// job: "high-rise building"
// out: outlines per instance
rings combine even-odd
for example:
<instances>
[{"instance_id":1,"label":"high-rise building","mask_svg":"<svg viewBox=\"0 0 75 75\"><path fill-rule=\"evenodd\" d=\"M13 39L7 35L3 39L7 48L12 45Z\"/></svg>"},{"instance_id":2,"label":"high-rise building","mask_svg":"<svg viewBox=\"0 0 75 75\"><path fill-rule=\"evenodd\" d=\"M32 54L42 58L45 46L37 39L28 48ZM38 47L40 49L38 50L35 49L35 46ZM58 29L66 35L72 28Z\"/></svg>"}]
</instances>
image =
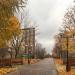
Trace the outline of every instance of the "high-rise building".
<instances>
[{"instance_id":1,"label":"high-rise building","mask_svg":"<svg viewBox=\"0 0 75 75\"><path fill-rule=\"evenodd\" d=\"M25 53L29 53L27 52L31 53L35 53L35 28L24 28L23 30L22 28L23 38L24 36L24 41Z\"/></svg>"}]
</instances>

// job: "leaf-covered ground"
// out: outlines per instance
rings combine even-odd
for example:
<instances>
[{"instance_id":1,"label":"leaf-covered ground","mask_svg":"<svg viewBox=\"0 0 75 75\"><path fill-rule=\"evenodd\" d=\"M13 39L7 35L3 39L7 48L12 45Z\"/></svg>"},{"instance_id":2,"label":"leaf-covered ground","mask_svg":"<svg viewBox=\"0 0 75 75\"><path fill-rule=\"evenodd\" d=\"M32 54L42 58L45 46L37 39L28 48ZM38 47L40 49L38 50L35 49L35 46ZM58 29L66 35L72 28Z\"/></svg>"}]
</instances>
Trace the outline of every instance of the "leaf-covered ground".
<instances>
[{"instance_id":1,"label":"leaf-covered ground","mask_svg":"<svg viewBox=\"0 0 75 75\"><path fill-rule=\"evenodd\" d=\"M12 67L6 67L0 68L0 75L7 75L7 73L13 72L17 70L19 70L17 69L23 66L21 65L15 65L15 66L11 68ZM32 62L29 64L34 64L40 61L38 58L38 60L34 59L29 60ZM28 59L23 59L24 64L28 64Z\"/></svg>"},{"instance_id":2,"label":"leaf-covered ground","mask_svg":"<svg viewBox=\"0 0 75 75\"><path fill-rule=\"evenodd\" d=\"M62 64L62 60L58 59L55 59L55 61L56 67L59 73L59 75L75 75L75 67L71 67L71 71L70 72L66 72L66 66Z\"/></svg>"},{"instance_id":3,"label":"leaf-covered ground","mask_svg":"<svg viewBox=\"0 0 75 75\"><path fill-rule=\"evenodd\" d=\"M17 70L17 68L0 68L0 75L6 75L6 74Z\"/></svg>"}]
</instances>

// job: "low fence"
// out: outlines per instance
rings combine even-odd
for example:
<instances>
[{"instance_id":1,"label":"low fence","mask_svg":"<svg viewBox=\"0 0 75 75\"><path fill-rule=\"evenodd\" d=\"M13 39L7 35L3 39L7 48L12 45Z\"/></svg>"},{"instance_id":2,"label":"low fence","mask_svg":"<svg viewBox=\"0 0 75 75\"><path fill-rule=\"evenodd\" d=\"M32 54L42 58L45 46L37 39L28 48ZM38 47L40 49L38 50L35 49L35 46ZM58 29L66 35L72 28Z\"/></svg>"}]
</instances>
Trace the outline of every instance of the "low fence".
<instances>
[{"instance_id":1,"label":"low fence","mask_svg":"<svg viewBox=\"0 0 75 75\"><path fill-rule=\"evenodd\" d=\"M15 58L17 59L12 59L12 64L23 64L23 59L21 58Z\"/></svg>"},{"instance_id":2,"label":"low fence","mask_svg":"<svg viewBox=\"0 0 75 75\"><path fill-rule=\"evenodd\" d=\"M11 66L18 64L23 65L24 64L28 64L28 59L21 58L17 58L15 59L0 59L0 67L7 66L13 67ZM31 64L32 64L36 63L40 61L40 59L35 60L37 59L29 59Z\"/></svg>"},{"instance_id":3,"label":"low fence","mask_svg":"<svg viewBox=\"0 0 75 75\"><path fill-rule=\"evenodd\" d=\"M12 59L0 59L0 66L11 66L12 65L11 60Z\"/></svg>"},{"instance_id":4,"label":"low fence","mask_svg":"<svg viewBox=\"0 0 75 75\"><path fill-rule=\"evenodd\" d=\"M69 60L68 61L70 66L75 66L75 58L69 58ZM67 58L63 60L63 64L67 64Z\"/></svg>"},{"instance_id":5,"label":"low fence","mask_svg":"<svg viewBox=\"0 0 75 75\"><path fill-rule=\"evenodd\" d=\"M17 64L23 64L23 60L21 58L18 58L14 59L0 59L0 64L1 68L3 66L11 66Z\"/></svg>"},{"instance_id":6,"label":"low fence","mask_svg":"<svg viewBox=\"0 0 75 75\"><path fill-rule=\"evenodd\" d=\"M75 58L73 57L71 58L69 58L69 63L71 66L75 66Z\"/></svg>"}]
</instances>

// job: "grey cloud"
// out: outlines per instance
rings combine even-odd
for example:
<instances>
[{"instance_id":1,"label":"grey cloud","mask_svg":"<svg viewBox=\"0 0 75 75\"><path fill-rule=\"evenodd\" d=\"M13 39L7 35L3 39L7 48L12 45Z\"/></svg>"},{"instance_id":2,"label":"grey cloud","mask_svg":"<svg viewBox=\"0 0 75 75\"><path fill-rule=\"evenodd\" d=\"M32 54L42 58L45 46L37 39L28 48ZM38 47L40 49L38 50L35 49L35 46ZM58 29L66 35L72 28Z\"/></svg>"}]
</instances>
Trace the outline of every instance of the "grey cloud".
<instances>
[{"instance_id":1,"label":"grey cloud","mask_svg":"<svg viewBox=\"0 0 75 75\"><path fill-rule=\"evenodd\" d=\"M43 46L47 47L49 53L49 50L51 52L50 48L51 49L53 47L54 43L53 35L57 32L58 32L59 25L63 24L62 23L62 19L64 15L65 11L70 5L70 3L71 5L73 0L30 0L29 3L29 4L28 8L30 13L29 14L31 15L32 19L36 21L39 25L39 29L40 35L38 36L37 37L39 41L40 42L44 45Z\"/></svg>"}]
</instances>

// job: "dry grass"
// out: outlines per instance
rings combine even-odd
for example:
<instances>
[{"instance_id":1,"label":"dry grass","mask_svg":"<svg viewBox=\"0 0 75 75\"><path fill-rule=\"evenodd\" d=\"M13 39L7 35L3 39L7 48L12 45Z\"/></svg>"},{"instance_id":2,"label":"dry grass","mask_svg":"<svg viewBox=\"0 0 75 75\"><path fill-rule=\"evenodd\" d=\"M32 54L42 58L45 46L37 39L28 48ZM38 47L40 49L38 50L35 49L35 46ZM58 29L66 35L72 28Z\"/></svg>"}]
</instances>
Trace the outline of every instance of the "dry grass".
<instances>
[{"instance_id":1,"label":"dry grass","mask_svg":"<svg viewBox=\"0 0 75 75\"><path fill-rule=\"evenodd\" d=\"M17 70L17 68L0 68L0 75L6 75L6 74Z\"/></svg>"},{"instance_id":2,"label":"dry grass","mask_svg":"<svg viewBox=\"0 0 75 75\"><path fill-rule=\"evenodd\" d=\"M63 61L59 59L55 59L55 63L58 64L63 64Z\"/></svg>"},{"instance_id":3,"label":"dry grass","mask_svg":"<svg viewBox=\"0 0 75 75\"><path fill-rule=\"evenodd\" d=\"M71 71L70 72L66 72L66 66L61 63L63 63L62 60L58 59L55 59L55 63L58 71L59 73L59 75L75 75L75 68L71 68Z\"/></svg>"},{"instance_id":4,"label":"dry grass","mask_svg":"<svg viewBox=\"0 0 75 75\"><path fill-rule=\"evenodd\" d=\"M6 75L8 73L15 71L20 67L22 66L18 65L17 67L17 64L15 68L7 68L9 67L5 68L7 67L1 68L0 69L0 75ZM40 61L41 60L32 59L30 60L32 65L33 64L34 64ZM25 63L28 63L28 60L27 59L23 59L24 64Z\"/></svg>"},{"instance_id":5,"label":"dry grass","mask_svg":"<svg viewBox=\"0 0 75 75\"><path fill-rule=\"evenodd\" d=\"M34 64L40 61L39 59L30 59L30 63L33 64ZM28 59L23 59L23 63L26 64L28 63Z\"/></svg>"}]
</instances>

